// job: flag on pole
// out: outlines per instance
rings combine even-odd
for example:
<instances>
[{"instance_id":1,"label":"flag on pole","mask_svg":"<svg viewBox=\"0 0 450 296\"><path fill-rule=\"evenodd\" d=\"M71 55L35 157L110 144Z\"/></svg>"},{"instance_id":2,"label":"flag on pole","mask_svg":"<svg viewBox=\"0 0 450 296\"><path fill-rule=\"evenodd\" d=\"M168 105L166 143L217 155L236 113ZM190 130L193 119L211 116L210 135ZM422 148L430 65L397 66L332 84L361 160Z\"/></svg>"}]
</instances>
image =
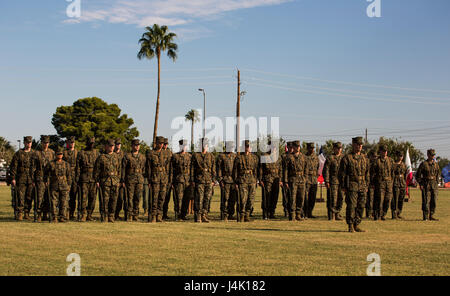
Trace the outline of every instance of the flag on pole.
<instances>
[{"instance_id":1,"label":"flag on pole","mask_svg":"<svg viewBox=\"0 0 450 296\"><path fill-rule=\"evenodd\" d=\"M326 158L323 152L323 148L321 147L319 154L319 165L318 176L319 174L318 181L321 185L322 184L324 183L324 179L322 174L324 165Z\"/></svg>"},{"instance_id":2,"label":"flag on pole","mask_svg":"<svg viewBox=\"0 0 450 296\"><path fill-rule=\"evenodd\" d=\"M409 149L407 149L405 160L405 164L407 169L406 188L407 195L409 196L408 186L412 183L413 178L413 174L411 162L409 153Z\"/></svg>"}]
</instances>

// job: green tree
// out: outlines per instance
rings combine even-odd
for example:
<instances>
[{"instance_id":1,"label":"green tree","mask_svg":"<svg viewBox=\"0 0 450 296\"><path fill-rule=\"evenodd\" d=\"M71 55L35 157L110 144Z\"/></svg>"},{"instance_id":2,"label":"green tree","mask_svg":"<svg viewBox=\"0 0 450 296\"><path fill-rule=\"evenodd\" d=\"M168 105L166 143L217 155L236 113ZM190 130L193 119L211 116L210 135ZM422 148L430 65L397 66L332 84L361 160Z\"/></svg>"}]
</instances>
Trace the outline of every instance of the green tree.
<instances>
[{"instance_id":1,"label":"green tree","mask_svg":"<svg viewBox=\"0 0 450 296\"><path fill-rule=\"evenodd\" d=\"M185 116L185 120L191 122L191 152L195 151L194 150L195 145L194 142L194 125L196 121L197 123L200 119L198 110L192 109L186 113Z\"/></svg>"},{"instance_id":2,"label":"green tree","mask_svg":"<svg viewBox=\"0 0 450 296\"><path fill-rule=\"evenodd\" d=\"M93 97L76 100L72 106L61 106L57 108L52 118L52 123L57 132L57 136L61 138L66 138L70 136L75 136L77 140L80 149L85 147L86 140L90 137L95 136L98 147L106 140L112 138L121 138L124 149L129 149L131 140L139 136L139 133L136 127L132 127L134 121L125 114L121 114L121 109L115 104L109 104L99 98Z\"/></svg>"},{"instance_id":3,"label":"green tree","mask_svg":"<svg viewBox=\"0 0 450 296\"><path fill-rule=\"evenodd\" d=\"M437 157L437 161L440 169L442 171L443 168L447 166L450 162L450 160L446 158Z\"/></svg>"},{"instance_id":4,"label":"green tree","mask_svg":"<svg viewBox=\"0 0 450 296\"><path fill-rule=\"evenodd\" d=\"M2 137L0 137L0 160L3 159L6 163L8 166L15 152L15 150L11 143L4 138Z\"/></svg>"},{"instance_id":5,"label":"green tree","mask_svg":"<svg viewBox=\"0 0 450 296\"><path fill-rule=\"evenodd\" d=\"M142 58L150 59L154 58L156 55L158 67L158 76L157 97L155 117L153 137L153 143L157 142L156 141L158 123L160 99L160 94L161 62L160 60L162 52L167 51L167 56L175 62L177 58L178 45L172 41L176 38L176 34L168 31L168 26L160 26L154 23L153 27L146 27L146 32L144 33L139 41L141 47L137 55L138 59L144 59Z\"/></svg>"}]
</instances>

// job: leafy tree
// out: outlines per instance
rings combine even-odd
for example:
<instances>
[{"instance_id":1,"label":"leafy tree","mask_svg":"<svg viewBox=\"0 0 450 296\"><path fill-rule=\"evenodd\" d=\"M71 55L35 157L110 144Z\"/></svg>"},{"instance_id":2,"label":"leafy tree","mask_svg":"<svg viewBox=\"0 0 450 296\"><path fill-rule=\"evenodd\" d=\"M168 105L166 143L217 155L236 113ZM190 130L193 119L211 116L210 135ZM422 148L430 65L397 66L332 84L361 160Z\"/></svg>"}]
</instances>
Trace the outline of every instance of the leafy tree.
<instances>
[{"instance_id":1,"label":"leafy tree","mask_svg":"<svg viewBox=\"0 0 450 296\"><path fill-rule=\"evenodd\" d=\"M440 169L442 171L443 168L447 166L450 162L450 160L446 158L437 157L437 161Z\"/></svg>"},{"instance_id":2,"label":"leafy tree","mask_svg":"<svg viewBox=\"0 0 450 296\"><path fill-rule=\"evenodd\" d=\"M162 51L167 51L167 56L175 62L177 58L178 45L172 41L176 38L176 34L168 31L168 26L160 26L154 23L153 27L146 27L146 32L144 33L139 41L141 47L137 55L138 59L144 59L142 58L150 59L154 58L156 55L158 67L158 78L157 97L155 117L153 137L153 143L156 143L157 130L158 124L159 111L160 99L160 79L161 65L160 60Z\"/></svg>"},{"instance_id":3,"label":"leafy tree","mask_svg":"<svg viewBox=\"0 0 450 296\"><path fill-rule=\"evenodd\" d=\"M0 159L2 159L8 164L9 164L15 152L15 150L11 143L4 138L2 137L0 137Z\"/></svg>"},{"instance_id":4,"label":"leafy tree","mask_svg":"<svg viewBox=\"0 0 450 296\"><path fill-rule=\"evenodd\" d=\"M57 132L57 136L61 138L66 138L70 136L75 136L77 140L77 144L80 149L84 148L87 138L94 136L96 139L96 144L99 148L105 140L112 138L121 138L125 150L129 148L131 140L139 136L139 133L136 127L132 127L134 121L125 114L121 114L121 109L115 104L109 104L97 97L78 99L72 106L61 106L56 109L56 113L53 114L52 123Z\"/></svg>"},{"instance_id":5,"label":"leafy tree","mask_svg":"<svg viewBox=\"0 0 450 296\"><path fill-rule=\"evenodd\" d=\"M194 149L194 124L200 120L198 110L192 109L186 113L185 118L186 121L191 121L191 150L193 153Z\"/></svg>"}]
</instances>

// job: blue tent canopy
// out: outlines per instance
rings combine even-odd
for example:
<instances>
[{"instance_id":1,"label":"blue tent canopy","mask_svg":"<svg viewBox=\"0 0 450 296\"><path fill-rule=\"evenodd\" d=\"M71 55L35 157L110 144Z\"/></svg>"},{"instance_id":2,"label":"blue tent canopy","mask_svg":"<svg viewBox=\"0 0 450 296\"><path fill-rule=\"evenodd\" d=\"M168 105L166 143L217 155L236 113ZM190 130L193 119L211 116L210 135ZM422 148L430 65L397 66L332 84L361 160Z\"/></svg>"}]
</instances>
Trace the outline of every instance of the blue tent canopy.
<instances>
[{"instance_id":1,"label":"blue tent canopy","mask_svg":"<svg viewBox=\"0 0 450 296\"><path fill-rule=\"evenodd\" d=\"M442 169L442 176L444 180L445 184L446 183L450 182L450 164L448 165Z\"/></svg>"}]
</instances>

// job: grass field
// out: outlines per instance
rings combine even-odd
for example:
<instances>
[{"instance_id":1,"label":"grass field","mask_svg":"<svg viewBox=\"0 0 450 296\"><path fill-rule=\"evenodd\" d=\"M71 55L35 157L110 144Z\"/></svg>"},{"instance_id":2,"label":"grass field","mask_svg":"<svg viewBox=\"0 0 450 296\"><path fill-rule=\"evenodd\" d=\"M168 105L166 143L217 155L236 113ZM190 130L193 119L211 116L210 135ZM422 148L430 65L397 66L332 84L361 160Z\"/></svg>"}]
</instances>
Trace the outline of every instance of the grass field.
<instances>
[{"instance_id":1,"label":"grass field","mask_svg":"<svg viewBox=\"0 0 450 296\"><path fill-rule=\"evenodd\" d=\"M217 189L212 204L212 216L215 220L210 223L195 224L193 220L182 222L147 223L141 222L117 222L113 224L96 222L84 223L73 222L56 224L25 222L18 223L13 220L13 213L10 203L9 187L0 185L0 275L65 275L67 266L66 257L71 253L78 253L81 257L81 275L252 275L256 276L271 275L365 275L368 266L367 255L375 252L381 256L381 275L450 275L450 226L450 190L440 190L436 215L441 221L422 221L420 193L416 190L412 191L413 201L405 203L404 220L369 221L365 219L361 225L367 233L348 233L345 221L327 221L325 203L317 203L314 214L320 217L302 222L289 222L285 218L269 221L261 221L260 192L258 188L254 221L250 223L219 222L219 198ZM281 216L282 207L280 203L277 214Z\"/></svg>"}]
</instances>

